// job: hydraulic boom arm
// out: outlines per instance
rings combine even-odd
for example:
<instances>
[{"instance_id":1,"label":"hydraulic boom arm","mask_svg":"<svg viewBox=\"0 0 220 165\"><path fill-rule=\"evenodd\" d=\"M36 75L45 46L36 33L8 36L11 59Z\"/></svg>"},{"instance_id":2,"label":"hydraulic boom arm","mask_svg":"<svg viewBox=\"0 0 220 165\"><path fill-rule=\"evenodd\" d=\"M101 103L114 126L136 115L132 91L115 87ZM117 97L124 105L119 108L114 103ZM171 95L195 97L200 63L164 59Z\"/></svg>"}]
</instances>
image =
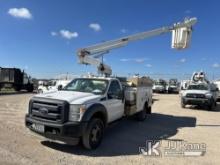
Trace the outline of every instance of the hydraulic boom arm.
<instances>
[{"instance_id":1,"label":"hydraulic boom arm","mask_svg":"<svg viewBox=\"0 0 220 165\"><path fill-rule=\"evenodd\" d=\"M172 40L172 48L180 49L184 49L188 47L189 43L191 37L192 27L197 21L196 17L190 19L186 19L182 22L178 23L176 23L171 26L164 27L149 31L139 33L132 35L131 35L114 40L108 41L102 43L79 49L77 53L79 60L80 64L89 64L97 66L98 68L99 73L101 73L107 75L111 75L112 72L110 67L106 65L101 61L98 58L104 54L108 53L110 50L122 47L133 41L140 40L159 35L170 32L172 32L173 35Z\"/></svg>"}]
</instances>

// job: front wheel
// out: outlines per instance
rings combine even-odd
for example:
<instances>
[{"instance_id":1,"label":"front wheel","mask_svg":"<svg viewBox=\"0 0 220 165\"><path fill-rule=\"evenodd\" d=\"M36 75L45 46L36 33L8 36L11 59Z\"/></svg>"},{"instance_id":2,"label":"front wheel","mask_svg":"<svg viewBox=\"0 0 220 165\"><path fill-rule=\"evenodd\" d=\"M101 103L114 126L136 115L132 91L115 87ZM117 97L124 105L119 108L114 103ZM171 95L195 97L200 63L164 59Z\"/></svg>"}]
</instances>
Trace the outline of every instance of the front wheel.
<instances>
[{"instance_id":1,"label":"front wheel","mask_svg":"<svg viewBox=\"0 0 220 165\"><path fill-rule=\"evenodd\" d=\"M185 104L182 99L181 101L181 107L184 108L185 108L186 105Z\"/></svg>"},{"instance_id":2,"label":"front wheel","mask_svg":"<svg viewBox=\"0 0 220 165\"><path fill-rule=\"evenodd\" d=\"M143 110L142 110L136 114L136 119L139 121L144 121L146 119L147 115L147 113L145 109Z\"/></svg>"},{"instance_id":3,"label":"front wheel","mask_svg":"<svg viewBox=\"0 0 220 165\"><path fill-rule=\"evenodd\" d=\"M187 106L183 103L181 103L181 108L185 108Z\"/></svg>"},{"instance_id":4,"label":"front wheel","mask_svg":"<svg viewBox=\"0 0 220 165\"><path fill-rule=\"evenodd\" d=\"M146 108L146 112L147 114L151 114L152 112L152 107L151 106Z\"/></svg>"},{"instance_id":5,"label":"front wheel","mask_svg":"<svg viewBox=\"0 0 220 165\"><path fill-rule=\"evenodd\" d=\"M87 149L91 150L92 149L96 149L100 144L102 140L104 132L104 124L102 120L97 118L95 118L93 119L89 122L86 130L82 138L82 140L83 146Z\"/></svg>"},{"instance_id":6,"label":"front wheel","mask_svg":"<svg viewBox=\"0 0 220 165\"><path fill-rule=\"evenodd\" d=\"M208 107L209 112L210 111L214 110L214 109L216 105L215 101L213 100L215 99L212 99L210 105Z\"/></svg>"}]
</instances>

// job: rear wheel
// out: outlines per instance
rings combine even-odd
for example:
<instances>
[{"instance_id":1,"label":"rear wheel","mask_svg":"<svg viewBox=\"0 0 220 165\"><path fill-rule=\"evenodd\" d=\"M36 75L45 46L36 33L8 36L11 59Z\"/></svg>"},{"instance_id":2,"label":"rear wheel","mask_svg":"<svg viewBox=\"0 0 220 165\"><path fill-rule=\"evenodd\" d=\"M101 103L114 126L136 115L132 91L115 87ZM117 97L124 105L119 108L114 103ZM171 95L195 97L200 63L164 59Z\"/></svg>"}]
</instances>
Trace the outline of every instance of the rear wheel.
<instances>
[{"instance_id":1,"label":"rear wheel","mask_svg":"<svg viewBox=\"0 0 220 165\"><path fill-rule=\"evenodd\" d=\"M58 90L62 90L63 86L62 88L62 85L59 85L58 88Z\"/></svg>"},{"instance_id":2,"label":"rear wheel","mask_svg":"<svg viewBox=\"0 0 220 165\"><path fill-rule=\"evenodd\" d=\"M20 85L16 85L15 87L14 85L14 90L16 91L20 91L21 90L21 86Z\"/></svg>"},{"instance_id":3,"label":"rear wheel","mask_svg":"<svg viewBox=\"0 0 220 165\"><path fill-rule=\"evenodd\" d=\"M26 90L29 92L33 92L34 89L33 84L27 84L26 86Z\"/></svg>"},{"instance_id":4,"label":"rear wheel","mask_svg":"<svg viewBox=\"0 0 220 165\"><path fill-rule=\"evenodd\" d=\"M182 99L181 101L181 107L184 108L185 108L186 105L185 104Z\"/></svg>"},{"instance_id":5,"label":"rear wheel","mask_svg":"<svg viewBox=\"0 0 220 165\"><path fill-rule=\"evenodd\" d=\"M147 115L147 114L151 114L151 107L148 107L147 103L146 102L144 109L136 114L136 119L139 121L144 121L146 119Z\"/></svg>"},{"instance_id":6,"label":"rear wheel","mask_svg":"<svg viewBox=\"0 0 220 165\"><path fill-rule=\"evenodd\" d=\"M147 114L145 110L143 110L139 112L136 114L136 119L139 121L144 121L146 118Z\"/></svg>"},{"instance_id":7,"label":"rear wheel","mask_svg":"<svg viewBox=\"0 0 220 165\"><path fill-rule=\"evenodd\" d=\"M210 105L208 107L209 112L210 111L214 110L216 104L214 100L215 99L212 99Z\"/></svg>"},{"instance_id":8,"label":"rear wheel","mask_svg":"<svg viewBox=\"0 0 220 165\"><path fill-rule=\"evenodd\" d=\"M146 111L147 114L151 114L152 112L152 107L148 107L147 106Z\"/></svg>"},{"instance_id":9,"label":"rear wheel","mask_svg":"<svg viewBox=\"0 0 220 165\"><path fill-rule=\"evenodd\" d=\"M88 126L82 138L82 142L84 147L87 149L96 149L100 144L102 140L104 132L104 124L102 120L98 118L93 118L88 124Z\"/></svg>"}]
</instances>

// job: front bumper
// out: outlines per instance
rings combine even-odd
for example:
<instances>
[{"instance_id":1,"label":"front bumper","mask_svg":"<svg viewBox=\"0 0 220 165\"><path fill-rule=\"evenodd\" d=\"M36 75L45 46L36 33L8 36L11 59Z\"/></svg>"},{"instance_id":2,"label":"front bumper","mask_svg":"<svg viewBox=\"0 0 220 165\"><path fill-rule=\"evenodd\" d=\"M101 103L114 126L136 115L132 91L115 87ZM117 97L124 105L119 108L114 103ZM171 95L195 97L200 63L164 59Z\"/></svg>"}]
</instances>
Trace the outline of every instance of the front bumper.
<instances>
[{"instance_id":1,"label":"front bumper","mask_svg":"<svg viewBox=\"0 0 220 165\"><path fill-rule=\"evenodd\" d=\"M168 92L178 93L179 92L177 88L168 88Z\"/></svg>"},{"instance_id":2,"label":"front bumper","mask_svg":"<svg viewBox=\"0 0 220 165\"><path fill-rule=\"evenodd\" d=\"M182 99L182 103L186 105L188 104L189 105L210 105L212 103L211 99L205 98L191 98L183 97Z\"/></svg>"},{"instance_id":3,"label":"front bumper","mask_svg":"<svg viewBox=\"0 0 220 165\"><path fill-rule=\"evenodd\" d=\"M87 126L87 122L68 122L61 124L47 122L43 122L32 118L27 114L25 117L25 123L26 127L30 129L32 131L40 135L50 139L62 141L68 143L68 140L78 138L82 136ZM44 126L44 132L39 132L34 129L33 129L32 125L34 124L39 124Z\"/></svg>"},{"instance_id":4,"label":"front bumper","mask_svg":"<svg viewBox=\"0 0 220 165\"><path fill-rule=\"evenodd\" d=\"M153 92L165 92L165 89L159 88L155 88L157 89L153 89Z\"/></svg>"}]
</instances>

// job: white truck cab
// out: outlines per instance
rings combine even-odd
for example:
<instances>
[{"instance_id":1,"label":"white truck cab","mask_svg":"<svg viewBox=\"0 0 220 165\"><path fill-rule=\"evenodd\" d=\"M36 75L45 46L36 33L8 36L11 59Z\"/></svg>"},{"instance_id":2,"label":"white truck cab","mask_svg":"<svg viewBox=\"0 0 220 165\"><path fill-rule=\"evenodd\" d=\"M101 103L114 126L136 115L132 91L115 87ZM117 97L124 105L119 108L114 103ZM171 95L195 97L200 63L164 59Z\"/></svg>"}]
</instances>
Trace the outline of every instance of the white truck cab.
<instances>
[{"instance_id":1,"label":"white truck cab","mask_svg":"<svg viewBox=\"0 0 220 165\"><path fill-rule=\"evenodd\" d=\"M35 132L51 139L63 141L67 143L73 138L81 138L84 146L89 149L96 148L101 142L105 127L110 123L125 116L135 115L137 119L143 121L147 115L151 113L152 99L152 85L145 85L138 82L143 79L137 79L137 85L131 82L126 87L116 78L101 78L96 77L92 78L76 78L60 91L54 91L43 94L39 94L35 96L30 100L29 111L26 117L26 126Z\"/></svg>"},{"instance_id":2,"label":"white truck cab","mask_svg":"<svg viewBox=\"0 0 220 165\"><path fill-rule=\"evenodd\" d=\"M179 84L177 79L170 79L166 87L166 92L169 93L179 93Z\"/></svg>"},{"instance_id":3,"label":"white truck cab","mask_svg":"<svg viewBox=\"0 0 220 165\"><path fill-rule=\"evenodd\" d=\"M220 80L216 80L218 81L214 81L214 84L218 87L216 88L220 89ZM218 92L218 101L220 101L220 92Z\"/></svg>"},{"instance_id":4,"label":"white truck cab","mask_svg":"<svg viewBox=\"0 0 220 165\"><path fill-rule=\"evenodd\" d=\"M180 96L181 96L181 104L182 108L185 108L186 105L191 105L208 106L209 111L210 110L213 110L216 105L216 104L218 97L219 90L215 84L213 83L211 83L206 79L205 74L204 72L195 72L192 77L191 81L188 81L188 84L186 89L182 89Z\"/></svg>"},{"instance_id":5,"label":"white truck cab","mask_svg":"<svg viewBox=\"0 0 220 165\"><path fill-rule=\"evenodd\" d=\"M157 80L154 82L153 88L153 92L158 93L165 93L166 91L166 81L161 79Z\"/></svg>"}]
</instances>

